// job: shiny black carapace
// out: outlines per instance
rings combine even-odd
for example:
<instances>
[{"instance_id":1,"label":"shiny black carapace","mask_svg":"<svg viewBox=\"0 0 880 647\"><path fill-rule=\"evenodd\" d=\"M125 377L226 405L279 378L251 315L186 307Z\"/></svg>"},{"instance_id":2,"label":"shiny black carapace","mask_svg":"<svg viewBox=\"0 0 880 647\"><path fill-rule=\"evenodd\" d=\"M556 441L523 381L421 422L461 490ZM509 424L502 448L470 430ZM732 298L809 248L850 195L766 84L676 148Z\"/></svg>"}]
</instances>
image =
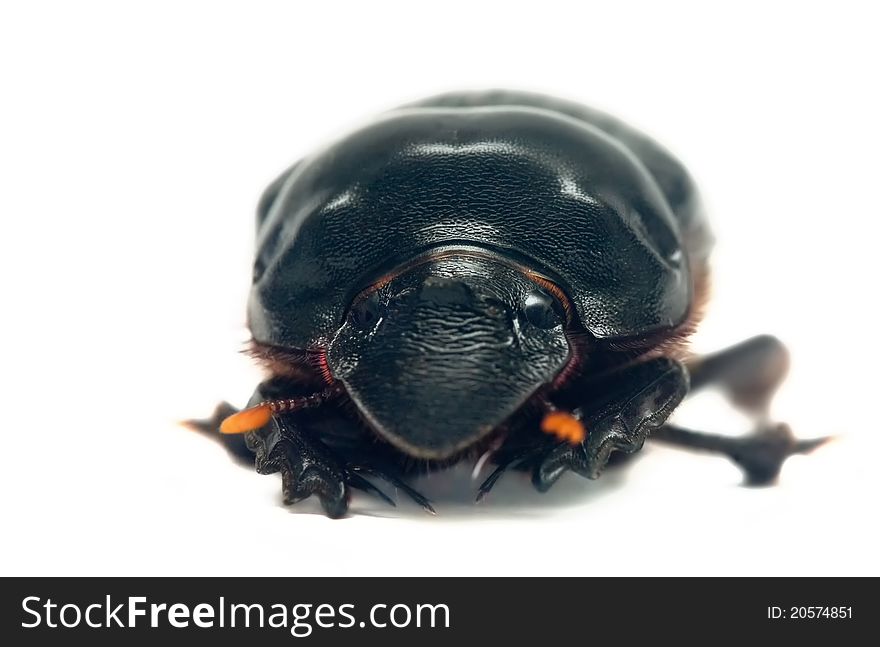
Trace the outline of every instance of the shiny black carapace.
<instances>
[{"instance_id":1,"label":"shiny black carapace","mask_svg":"<svg viewBox=\"0 0 880 647\"><path fill-rule=\"evenodd\" d=\"M712 242L694 185L682 165L654 141L606 114L570 102L537 95L502 91L443 95L398 109L294 165L267 189L258 208L257 247L248 313L253 352L270 374L241 413L222 404L209 426L220 430L232 449L250 452L260 473L282 472L285 502L292 503L316 493L329 516L345 514L351 487L391 500L369 479L387 479L431 511L431 505L404 481L408 474L465 460L491 462L496 468L476 493L481 499L508 467L529 471L537 489L545 491L567 470L596 479L613 452L633 453L649 438L727 454L744 469L749 483L771 483L787 455L810 450L821 441L796 441L787 427L766 422L768 399L787 371L787 353L774 337L759 337L709 357L688 358L683 346L699 320L708 292L707 260ZM756 433L735 438L707 435L665 424L687 393L709 384L718 385L756 418Z\"/></svg>"}]
</instances>

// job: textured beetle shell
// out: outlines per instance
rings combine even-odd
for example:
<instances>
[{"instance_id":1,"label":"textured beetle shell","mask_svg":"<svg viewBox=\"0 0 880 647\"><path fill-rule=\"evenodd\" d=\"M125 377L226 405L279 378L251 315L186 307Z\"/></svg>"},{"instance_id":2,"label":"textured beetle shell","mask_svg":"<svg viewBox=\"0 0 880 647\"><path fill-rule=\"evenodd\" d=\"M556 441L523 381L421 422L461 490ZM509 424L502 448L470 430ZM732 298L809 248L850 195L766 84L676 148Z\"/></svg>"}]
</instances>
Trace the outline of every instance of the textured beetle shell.
<instances>
[{"instance_id":1,"label":"textured beetle shell","mask_svg":"<svg viewBox=\"0 0 880 647\"><path fill-rule=\"evenodd\" d=\"M597 338L632 338L679 326L687 318L693 295L691 263L707 254L710 240L702 219L694 187L680 164L651 140L606 115L578 105L536 95L501 93L446 95L397 110L297 164L266 191L258 223L257 257L248 315L255 340L276 345L303 348L322 345L340 325L354 294L386 272L434 246L457 244L481 246L521 262L555 279L570 297L584 326Z\"/></svg>"}]
</instances>

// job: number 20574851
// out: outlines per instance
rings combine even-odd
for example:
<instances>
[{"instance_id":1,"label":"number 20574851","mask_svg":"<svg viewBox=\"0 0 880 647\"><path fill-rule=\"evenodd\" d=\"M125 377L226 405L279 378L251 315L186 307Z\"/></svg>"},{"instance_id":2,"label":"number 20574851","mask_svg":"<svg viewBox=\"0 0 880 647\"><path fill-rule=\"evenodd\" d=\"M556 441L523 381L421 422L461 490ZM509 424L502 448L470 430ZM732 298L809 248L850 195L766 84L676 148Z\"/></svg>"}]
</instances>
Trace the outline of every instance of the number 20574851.
<instances>
[{"instance_id":1,"label":"number 20574851","mask_svg":"<svg viewBox=\"0 0 880 647\"><path fill-rule=\"evenodd\" d=\"M791 606L789 607L767 606L767 617L770 619L851 619L853 615L851 606Z\"/></svg>"}]
</instances>

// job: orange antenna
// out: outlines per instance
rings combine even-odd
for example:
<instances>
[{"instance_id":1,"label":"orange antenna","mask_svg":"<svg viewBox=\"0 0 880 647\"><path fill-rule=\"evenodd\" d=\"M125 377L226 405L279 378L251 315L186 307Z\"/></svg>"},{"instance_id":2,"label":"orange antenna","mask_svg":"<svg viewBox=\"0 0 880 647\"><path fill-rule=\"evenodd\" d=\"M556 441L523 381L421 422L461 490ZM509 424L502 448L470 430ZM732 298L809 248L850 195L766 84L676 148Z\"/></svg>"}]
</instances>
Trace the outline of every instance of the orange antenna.
<instances>
[{"instance_id":1,"label":"orange antenna","mask_svg":"<svg viewBox=\"0 0 880 647\"><path fill-rule=\"evenodd\" d=\"M587 435L586 429L582 422L571 414L563 411L551 411L545 415L541 423L541 430L545 433L555 436L561 440L567 441L572 444L577 444L583 442Z\"/></svg>"},{"instance_id":2,"label":"orange antenna","mask_svg":"<svg viewBox=\"0 0 880 647\"><path fill-rule=\"evenodd\" d=\"M254 406L238 412L224 419L220 426L220 434L241 434L258 429L266 425L274 415L317 407L341 393L341 387L334 386L313 394L290 399L268 400Z\"/></svg>"}]
</instances>

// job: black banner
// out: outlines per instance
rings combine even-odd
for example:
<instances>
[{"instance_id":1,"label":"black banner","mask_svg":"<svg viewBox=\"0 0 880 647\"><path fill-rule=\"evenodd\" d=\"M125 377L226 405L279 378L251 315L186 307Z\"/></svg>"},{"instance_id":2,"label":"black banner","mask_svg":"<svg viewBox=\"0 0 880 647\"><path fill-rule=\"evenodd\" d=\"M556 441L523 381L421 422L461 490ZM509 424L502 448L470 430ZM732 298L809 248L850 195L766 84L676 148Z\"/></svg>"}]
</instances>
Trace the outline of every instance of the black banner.
<instances>
[{"instance_id":1,"label":"black banner","mask_svg":"<svg viewBox=\"0 0 880 647\"><path fill-rule=\"evenodd\" d=\"M164 645L187 644L225 632L236 638L267 644L344 644L360 640L381 640L383 644L444 645L459 639L488 639L523 644L562 640L587 644L607 634L622 642L647 636L677 641L688 639L710 642L718 638L760 641L808 636L811 641L856 638L878 623L876 579L840 578L471 578L7 578L2 580L2 636L6 645L29 640L41 644L69 644L69 640L87 640L90 645L116 644L130 637L161 640Z\"/></svg>"}]
</instances>

